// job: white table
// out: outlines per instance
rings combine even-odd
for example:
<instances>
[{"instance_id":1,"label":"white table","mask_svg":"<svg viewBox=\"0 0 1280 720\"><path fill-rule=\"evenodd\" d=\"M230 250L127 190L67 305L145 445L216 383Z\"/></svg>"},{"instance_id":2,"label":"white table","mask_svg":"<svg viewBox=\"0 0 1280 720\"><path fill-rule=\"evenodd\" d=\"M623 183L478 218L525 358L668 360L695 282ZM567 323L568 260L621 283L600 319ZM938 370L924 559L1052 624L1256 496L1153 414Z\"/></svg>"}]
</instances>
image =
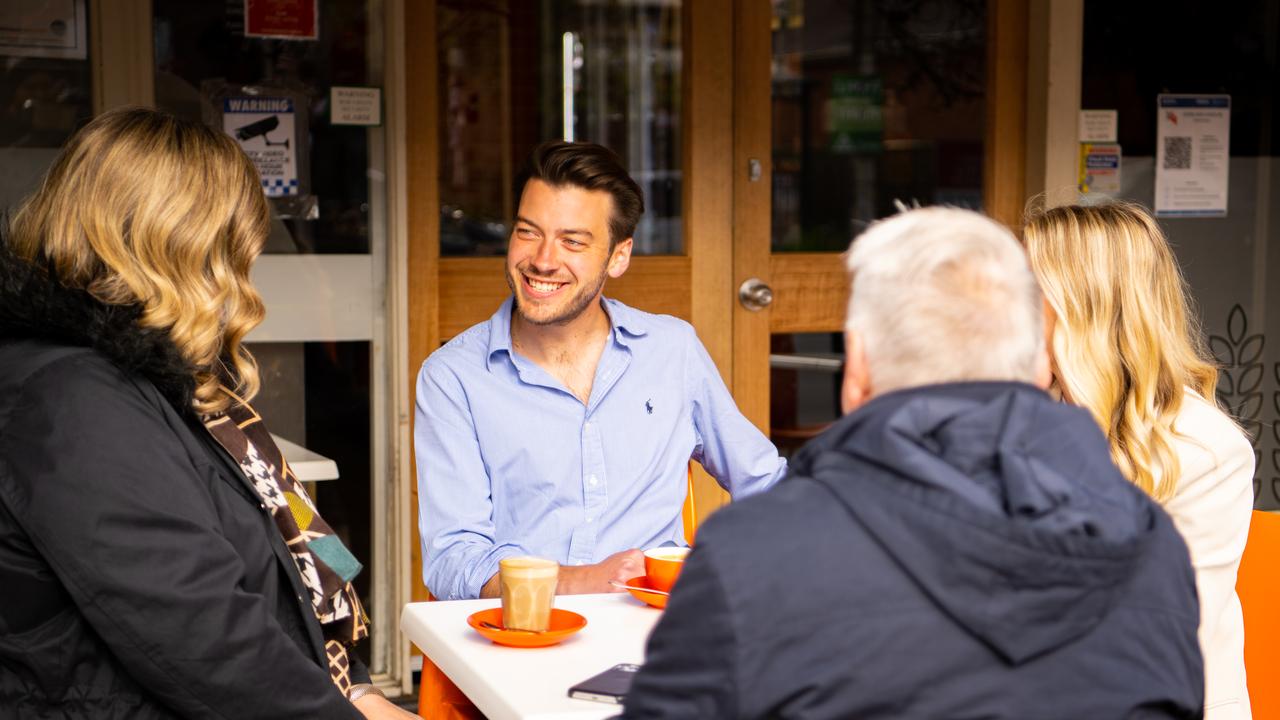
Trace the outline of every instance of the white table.
<instances>
[{"instance_id":1,"label":"white table","mask_svg":"<svg viewBox=\"0 0 1280 720\"><path fill-rule=\"evenodd\" d=\"M621 713L622 706L568 698L567 691L572 686L619 663L642 663L648 635L662 612L642 604L627 594L556 596L555 607L577 612L587 618L587 626L558 645L542 648L513 648L495 645L475 632L465 621L475 611L501 606L497 599L413 603L406 606L401 619L402 632L424 652L490 720L534 719L538 720L608 718Z\"/></svg>"},{"instance_id":2,"label":"white table","mask_svg":"<svg viewBox=\"0 0 1280 720\"><path fill-rule=\"evenodd\" d=\"M335 461L272 433L273 439L297 479L303 482L312 482L338 479L340 475Z\"/></svg>"}]
</instances>

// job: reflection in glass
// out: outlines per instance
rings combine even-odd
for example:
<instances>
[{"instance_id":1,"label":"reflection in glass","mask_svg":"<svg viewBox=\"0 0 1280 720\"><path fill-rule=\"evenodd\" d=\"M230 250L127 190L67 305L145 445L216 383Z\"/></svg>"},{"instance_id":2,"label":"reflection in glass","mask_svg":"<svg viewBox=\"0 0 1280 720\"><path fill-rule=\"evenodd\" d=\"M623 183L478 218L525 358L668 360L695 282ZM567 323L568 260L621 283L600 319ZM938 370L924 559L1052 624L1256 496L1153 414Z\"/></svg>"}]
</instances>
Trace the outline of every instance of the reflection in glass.
<instances>
[{"instance_id":1,"label":"reflection in glass","mask_svg":"<svg viewBox=\"0 0 1280 720\"><path fill-rule=\"evenodd\" d=\"M843 333L798 333L771 335L770 371L771 379L770 437L783 455L789 457L806 442L819 434L841 416L840 399L844 354Z\"/></svg>"},{"instance_id":2,"label":"reflection in glass","mask_svg":"<svg viewBox=\"0 0 1280 720\"><path fill-rule=\"evenodd\" d=\"M439 56L441 251L443 255L496 255L504 253L514 210L515 177L532 148L546 139L569 139L602 143L617 152L646 194L646 212L635 234L636 254L674 254L682 252L680 147L681 9L678 0L650 3L574 0L464 2L441 0L437 5Z\"/></svg>"},{"instance_id":3,"label":"reflection in glass","mask_svg":"<svg viewBox=\"0 0 1280 720\"><path fill-rule=\"evenodd\" d=\"M260 342L247 344L259 365L263 387L253 406L269 423L275 435L334 459L340 475L336 481L318 483L313 489L316 506L339 537L368 568L372 558L369 519L371 510L370 469L373 460L369 438L371 430L370 346L366 341L318 341L310 342ZM373 572L365 570L353 581L363 602L370 607Z\"/></svg>"},{"instance_id":4,"label":"reflection in glass","mask_svg":"<svg viewBox=\"0 0 1280 720\"><path fill-rule=\"evenodd\" d=\"M1231 98L1228 213L1224 218L1157 218L1177 256L1198 311L1198 320L1221 367L1218 401L1236 417L1252 441L1257 459L1254 482L1257 509L1280 510L1280 343L1280 315L1274 311L1278 298L1270 278L1280 270L1280 235L1274 209L1280 206L1280 167L1275 160L1280 142L1280 116L1274 109L1280 100L1280 69L1275 60L1275 49L1280 46L1280 6L1268 0L1250 0L1232 4L1230 13L1211 3L1178 3L1176 12L1144 13L1135 5L1088 0L1084 1L1081 108L1118 110L1117 138L1124 152L1119 198L1153 207L1156 172L1156 98L1159 93L1227 93ZM1198 50L1191 58L1176 49L1194 42Z\"/></svg>"},{"instance_id":5,"label":"reflection in glass","mask_svg":"<svg viewBox=\"0 0 1280 720\"><path fill-rule=\"evenodd\" d=\"M907 205L947 204L978 209L981 205L986 36L986 3L979 0L924 0L908 3L885 0L778 0L773 3L773 209L772 234L774 250L841 251L868 222L895 212L895 200Z\"/></svg>"},{"instance_id":6,"label":"reflection in glass","mask_svg":"<svg viewBox=\"0 0 1280 720\"><path fill-rule=\"evenodd\" d=\"M378 128L332 124L330 116L330 89L335 86L378 86L382 84L381 3L377 0L319 0L317 40L283 40L244 36L244 3L219 0L153 0L156 105L177 115L209 123L267 148L286 148L296 157L300 194L312 197L313 215L273 197L271 237L255 268L255 280L266 297L268 316L294 316L289 341L265 341L261 325L249 339L261 368L263 388L255 404L279 436L336 461L341 478L316 486L317 506L341 538L367 568L354 581L365 607L375 608L375 572L392 572L375 564L374 533L383 519L372 514L373 489L387 465L387 437L381 434L374 407L386 397L380 290L386 244ZM272 108L265 118L223 122L224 98L251 98L290 98L292 109ZM367 303L373 308L369 323L371 338L339 329L342 309ZM341 254L368 255L373 280L330 273L344 262ZM361 653L371 652L389 625L374 624L374 642L360 645ZM343 301L354 293L373 293L373 299Z\"/></svg>"},{"instance_id":7,"label":"reflection in glass","mask_svg":"<svg viewBox=\"0 0 1280 720\"><path fill-rule=\"evenodd\" d=\"M320 0L318 40L279 40L244 36L244 3L213 0L153 0L156 106L184 117L220 123L221 95L239 93L245 87L295 100L296 137L286 137L278 130L268 136L275 143L289 141L297 159L301 194L313 200L299 208L284 200L273 200L273 230L266 253L368 253L370 249L369 132L366 127L332 125L329 121L329 87L380 85L380 70L370 60L379 56L369 46L370 3Z\"/></svg>"},{"instance_id":8,"label":"reflection in glass","mask_svg":"<svg viewBox=\"0 0 1280 720\"><path fill-rule=\"evenodd\" d=\"M0 169L0 211L13 208L34 190L63 143L92 116L92 80L84 26L88 17L74 14L66 18L53 18L50 28L66 35L75 48L63 51L32 46L0 45ZM0 21L22 22L6 14L0 14ZM22 14L21 6L5 10ZM57 16L55 7L43 10Z\"/></svg>"}]
</instances>

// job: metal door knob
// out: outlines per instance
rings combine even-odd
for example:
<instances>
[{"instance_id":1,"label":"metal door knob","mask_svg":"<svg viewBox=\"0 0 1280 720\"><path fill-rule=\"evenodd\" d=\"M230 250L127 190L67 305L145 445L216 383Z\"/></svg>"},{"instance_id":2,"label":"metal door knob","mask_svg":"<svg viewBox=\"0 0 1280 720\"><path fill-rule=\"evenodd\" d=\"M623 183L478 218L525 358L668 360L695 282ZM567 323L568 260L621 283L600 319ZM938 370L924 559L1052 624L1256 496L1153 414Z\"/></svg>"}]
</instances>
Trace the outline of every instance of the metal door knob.
<instances>
[{"instance_id":1,"label":"metal door knob","mask_svg":"<svg viewBox=\"0 0 1280 720\"><path fill-rule=\"evenodd\" d=\"M738 295L740 302L745 309L752 311L759 311L770 305L773 300L773 293L769 285L757 278L750 278L741 284Z\"/></svg>"}]
</instances>

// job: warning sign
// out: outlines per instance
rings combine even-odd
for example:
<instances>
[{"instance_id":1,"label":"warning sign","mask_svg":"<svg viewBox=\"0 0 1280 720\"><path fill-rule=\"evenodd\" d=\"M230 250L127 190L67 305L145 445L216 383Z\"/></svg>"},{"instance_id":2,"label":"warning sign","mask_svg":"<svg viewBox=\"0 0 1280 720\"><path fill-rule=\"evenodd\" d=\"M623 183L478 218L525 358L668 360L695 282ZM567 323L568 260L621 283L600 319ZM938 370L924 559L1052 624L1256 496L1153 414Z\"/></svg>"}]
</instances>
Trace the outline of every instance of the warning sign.
<instances>
[{"instance_id":1,"label":"warning sign","mask_svg":"<svg viewBox=\"0 0 1280 720\"><path fill-rule=\"evenodd\" d=\"M299 187L296 154L294 105L292 99L275 97L228 97L223 100L223 130L233 137L256 166L260 175L265 194L269 197L296 196L299 192Z\"/></svg>"}]
</instances>

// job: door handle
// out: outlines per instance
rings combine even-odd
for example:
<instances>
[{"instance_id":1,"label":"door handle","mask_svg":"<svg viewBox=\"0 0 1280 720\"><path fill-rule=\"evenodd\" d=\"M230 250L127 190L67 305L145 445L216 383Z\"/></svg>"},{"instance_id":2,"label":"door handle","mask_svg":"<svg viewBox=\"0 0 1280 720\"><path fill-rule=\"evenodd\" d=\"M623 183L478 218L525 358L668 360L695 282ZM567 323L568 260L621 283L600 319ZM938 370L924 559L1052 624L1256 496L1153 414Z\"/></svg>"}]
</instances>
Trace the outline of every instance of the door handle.
<instances>
[{"instance_id":1,"label":"door handle","mask_svg":"<svg viewBox=\"0 0 1280 720\"><path fill-rule=\"evenodd\" d=\"M773 300L773 292L769 285L757 278L750 278L743 282L738 291L738 297L742 306L749 311L759 311L769 306Z\"/></svg>"}]
</instances>

